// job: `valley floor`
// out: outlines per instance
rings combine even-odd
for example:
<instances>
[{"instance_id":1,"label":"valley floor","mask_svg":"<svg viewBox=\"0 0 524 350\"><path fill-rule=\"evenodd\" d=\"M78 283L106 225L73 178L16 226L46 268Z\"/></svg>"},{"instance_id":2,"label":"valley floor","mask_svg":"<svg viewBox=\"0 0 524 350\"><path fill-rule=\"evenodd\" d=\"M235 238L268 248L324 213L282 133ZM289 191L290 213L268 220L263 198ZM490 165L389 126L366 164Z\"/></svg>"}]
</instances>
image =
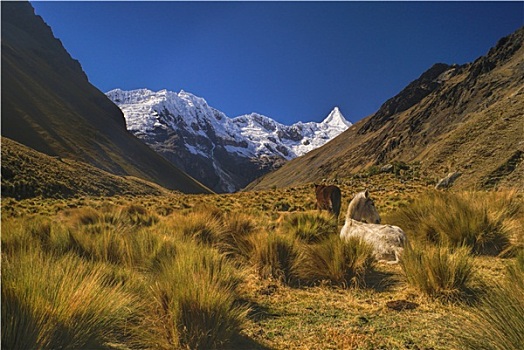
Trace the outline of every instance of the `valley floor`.
<instances>
[{"instance_id":1,"label":"valley floor","mask_svg":"<svg viewBox=\"0 0 524 350\"><path fill-rule=\"evenodd\" d=\"M257 285L247 294L256 302L255 311L244 333L250 338L271 349L453 349L453 335L449 333L450 328L459 326L454 319L454 313L461 312L459 306L447 305L420 296L418 292L408 287L405 282L393 280L401 278L400 267L381 266L375 274L382 279L378 285L363 288L345 289L322 286L296 289L265 281L250 282ZM408 308L398 310L388 307L396 301Z\"/></svg>"},{"instance_id":2,"label":"valley floor","mask_svg":"<svg viewBox=\"0 0 524 350\"><path fill-rule=\"evenodd\" d=\"M262 276L257 265L243 263L237 266L242 277L237 286L235 304L248 309L240 332L221 347L235 349L461 349L457 339L464 321L463 316L475 309L475 302L452 301L446 302L429 296L409 283L400 265L376 264L360 283L354 286L336 285L324 282L309 286L287 283L272 276ZM176 227L176 221L200 211L216 213L239 213L260 231L275 232L281 230L286 218L296 212L316 212L312 185L297 188L226 195L189 195L175 194L159 196L86 197L63 200L35 198L18 201L8 198L2 199L2 279L9 278L4 271L21 248L18 244L32 244L30 240L17 242L18 228L41 217L51 219L52 225L63 224L70 230L77 230L79 223L71 224L75 212L89 208L101 216L117 207L135 206L136 211L155 219L146 222L147 232L159 231L166 232ZM365 188L369 189L380 211L385 217L410 203L420 194L428 191L430 185L424 182L400 181L392 175L381 175L380 179L352 178L340 183L343 193L343 214L351 195ZM480 291L496 281L502 281L514 259L491 256L473 256L475 275L473 287ZM122 267L122 275L135 273L136 265L117 262L104 262L114 268ZM121 339L121 343L112 343L115 348L135 348ZM2 287L2 309L8 306ZM116 223L116 232L128 232ZM339 230L344 220L342 213L338 223ZM152 344L152 348L162 348L164 344ZM97 257L96 261L104 261L104 257ZM522 196L517 193L518 200L522 202ZM3 324L2 339L5 343Z\"/></svg>"}]
</instances>

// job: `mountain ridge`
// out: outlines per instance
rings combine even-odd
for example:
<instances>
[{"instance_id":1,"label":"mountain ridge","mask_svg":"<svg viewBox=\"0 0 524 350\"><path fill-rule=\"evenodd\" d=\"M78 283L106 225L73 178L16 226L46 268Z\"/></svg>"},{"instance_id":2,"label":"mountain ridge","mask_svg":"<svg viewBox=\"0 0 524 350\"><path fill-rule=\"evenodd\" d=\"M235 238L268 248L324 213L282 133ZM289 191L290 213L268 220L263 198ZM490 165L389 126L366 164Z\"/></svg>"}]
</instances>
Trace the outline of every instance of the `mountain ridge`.
<instances>
[{"instance_id":1,"label":"mountain ridge","mask_svg":"<svg viewBox=\"0 0 524 350\"><path fill-rule=\"evenodd\" d=\"M177 166L217 192L232 192L237 191L260 175L278 167L285 162L302 155L320 146L351 126L337 107L320 123L310 122L298 122L290 126L279 123L269 117L256 113L247 114L231 118L224 113L208 105L204 98L196 96L183 90L178 93L164 89L155 92L148 89L129 90L113 89L105 94L123 110L128 130Z\"/></svg>"},{"instance_id":2,"label":"mountain ridge","mask_svg":"<svg viewBox=\"0 0 524 350\"><path fill-rule=\"evenodd\" d=\"M437 179L443 177L449 172L458 171L463 175L456 181L456 188L473 189L485 189L503 186L524 188L524 142L522 137L524 129L524 27L512 34L499 40L487 53L474 61L460 66L440 64L431 67L395 96L385 102L376 113L361 120L329 143L303 156L289 162L276 171L266 175L247 186L245 190L256 190L278 187L292 186L327 178L343 178L355 173L395 162L416 163L427 177Z\"/></svg>"}]
</instances>

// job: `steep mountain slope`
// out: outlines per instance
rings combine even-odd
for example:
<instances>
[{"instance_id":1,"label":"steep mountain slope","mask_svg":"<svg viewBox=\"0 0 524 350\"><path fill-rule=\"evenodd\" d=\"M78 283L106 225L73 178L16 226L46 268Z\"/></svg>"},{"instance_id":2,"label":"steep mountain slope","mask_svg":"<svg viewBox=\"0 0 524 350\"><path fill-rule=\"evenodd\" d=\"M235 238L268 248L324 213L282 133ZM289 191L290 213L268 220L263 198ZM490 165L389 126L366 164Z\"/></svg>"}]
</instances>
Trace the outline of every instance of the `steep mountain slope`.
<instances>
[{"instance_id":1,"label":"steep mountain slope","mask_svg":"<svg viewBox=\"0 0 524 350\"><path fill-rule=\"evenodd\" d=\"M71 58L58 39L54 38L52 31L34 11L29 2L2 2L2 135L44 153L82 161L116 174L137 176L157 183L168 188L193 193L209 192L208 189L155 153L127 131L122 113L106 96L90 84L79 63Z\"/></svg>"},{"instance_id":2,"label":"steep mountain slope","mask_svg":"<svg viewBox=\"0 0 524 350\"><path fill-rule=\"evenodd\" d=\"M435 65L397 95L384 103L376 113L360 121L328 144L288 163L278 170L269 174L249 185L247 189L260 189L275 186L288 186L337 176L341 177L375 165L382 165L397 161L420 163L421 170L428 176L436 178L444 176L448 171L458 171L462 173L455 185L460 188L491 188L499 186L524 188L524 27L502 39L484 56L472 63L461 66Z\"/></svg>"},{"instance_id":3,"label":"steep mountain slope","mask_svg":"<svg viewBox=\"0 0 524 350\"><path fill-rule=\"evenodd\" d=\"M256 113L230 118L220 111L208 105L204 99L183 91L178 93L165 90L155 92L145 89L126 91L116 89L105 94L121 108L124 114L128 130L141 139L152 148L179 167L217 192L232 192L241 188L259 176L278 167L286 161L306 153L324 144L348 128L352 124L345 119L336 107L322 123L298 123L288 126L279 123L268 117Z\"/></svg>"}]
</instances>

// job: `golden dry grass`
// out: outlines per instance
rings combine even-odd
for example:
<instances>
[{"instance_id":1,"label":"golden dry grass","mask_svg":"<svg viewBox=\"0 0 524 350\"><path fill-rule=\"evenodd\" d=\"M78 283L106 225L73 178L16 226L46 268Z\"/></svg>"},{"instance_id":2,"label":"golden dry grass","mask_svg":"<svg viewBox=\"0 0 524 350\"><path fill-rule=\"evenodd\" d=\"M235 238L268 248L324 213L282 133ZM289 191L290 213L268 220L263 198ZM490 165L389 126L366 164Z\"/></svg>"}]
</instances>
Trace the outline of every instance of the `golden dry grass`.
<instances>
[{"instance_id":1,"label":"golden dry grass","mask_svg":"<svg viewBox=\"0 0 524 350\"><path fill-rule=\"evenodd\" d=\"M158 196L85 197L66 200L54 199L2 200L2 260L34 244L53 254L75 254L91 263L102 264L110 284L123 285L126 292L146 300L161 300L162 293L145 297L152 276L167 276L162 273L168 261L180 254L183 241L224 256L238 277L229 297L217 302L227 305L232 316L229 339L218 338L212 345L199 340L199 329L178 343L172 339L181 330L171 321L171 335L157 336L166 323L160 322L158 311L145 308L136 311L155 324L152 328L138 322L139 330L133 330L129 337L112 339L108 346L123 348L182 346L205 344L210 347L241 349L341 349L460 349L452 332L461 327L455 316L475 312L476 304L469 305L461 302L447 303L429 296L409 284L400 266L377 264L363 276L358 286L318 281L312 285L290 283L274 274L261 274L254 258L254 246L263 244L269 235L290 236L288 224L292 216L314 210L314 192L312 186L225 195L185 195L172 193ZM350 178L342 181L343 213L352 195L365 187L369 189L381 214L393 213L427 190L425 184L396 181L393 175L381 174L374 178ZM515 260L509 251L505 258L490 256L471 256L478 284L502 281L507 273L506 266ZM81 254L70 246L78 243L67 240L68 232L80 237L116 234L109 259L101 253L91 255ZM513 247L522 241L518 233L522 223L522 197L520 193L508 194L501 193L461 195L478 199L496 196L507 207L515 208L507 225L513 227ZM208 235L204 236L196 228L204 223L210 224ZM171 319L178 314L174 304L167 308ZM165 277L160 281L166 285L156 291L169 290ZM309 247L319 243L297 242ZM103 252L100 247L92 246L93 252ZM202 328L209 327L209 323L203 321ZM390 215L383 215L386 224ZM181 295L174 289L171 295ZM283 208L282 203L292 204ZM344 221L340 217L339 228Z\"/></svg>"}]
</instances>

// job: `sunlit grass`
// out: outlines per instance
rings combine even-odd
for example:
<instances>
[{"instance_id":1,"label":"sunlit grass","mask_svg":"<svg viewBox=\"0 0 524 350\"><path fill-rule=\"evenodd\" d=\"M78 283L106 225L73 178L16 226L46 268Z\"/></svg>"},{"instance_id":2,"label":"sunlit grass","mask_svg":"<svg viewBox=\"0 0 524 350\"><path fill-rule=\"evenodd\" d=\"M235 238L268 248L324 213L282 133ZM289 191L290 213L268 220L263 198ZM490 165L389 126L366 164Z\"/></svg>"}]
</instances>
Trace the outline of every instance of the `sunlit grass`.
<instances>
[{"instance_id":1,"label":"sunlit grass","mask_svg":"<svg viewBox=\"0 0 524 350\"><path fill-rule=\"evenodd\" d=\"M220 219L212 212L200 211L192 212L185 215L179 215L173 220L174 230L181 232L183 236L190 238L201 243L210 245L218 241L218 237L222 235L225 230L224 226Z\"/></svg>"},{"instance_id":2,"label":"sunlit grass","mask_svg":"<svg viewBox=\"0 0 524 350\"><path fill-rule=\"evenodd\" d=\"M468 248L462 247L453 249L443 246L431 246L414 246L406 247L403 253L400 263L408 282L429 296L446 301L457 301L464 300L472 296L472 286L474 275L474 270L473 261Z\"/></svg>"},{"instance_id":3,"label":"sunlit grass","mask_svg":"<svg viewBox=\"0 0 524 350\"><path fill-rule=\"evenodd\" d=\"M273 233L266 233L252 237L253 246L252 259L252 263L256 268L261 277L268 278L272 278L290 284L294 283L296 279L296 274L294 270L299 253L299 242L294 238L288 235Z\"/></svg>"},{"instance_id":4,"label":"sunlit grass","mask_svg":"<svg viewBox=\"0 0 524 350\"><path fill-rule=\"evenodd\" d=\"M306 243L316 243L333 235L337 235L337 224L333 218L333 216L326 212L311 211L309 212L297 212L284 217L282 225L282 230L287 233Z\"/></svg>"},{"instance_id":5,"label":"sunlit grass","mask_svg":"<svg viewBox=\"0 0 524 350\"><path fill-rule=\"evenodd\" d=\"M104 291L115 289L138 301L129 306L128 314L115 312L116 319L104 334L86 342L90 347L139 348L258 348L261 343L271 348L332 348L343 347L380 348L432 347L441 350L455 347L452 343L455 315L464 311L474 313L483 305L483 295L477 287L477 278L489 268L487 286L499 286L503 260L489 255L482 257L464 254L464 263L454 255L459 251L445 239L441 243L443 254L424 248L413 259L410 273L426 283L429 275L441 276L431 281L434 285L426 290L411 282L400 266L378 264L367 258L366 246L358 242L345 246L338 236L338 228L314 208L314 196L309 185L281 191L277 190L227 195L192 196L186 195L100 198L85 197L66 200L43 200L5 201L10 210L2 211L2 277L27 274L22 266L4 263L37 251L42 267L63 271L61 262L72 260L86 269L81 278L96 272ZM502 193L465 193L449 194L460 198L467 206L485 208L487 220L502 223L500 227L508 233L508 245L501 252L513 262L522 242L522 199L520 194ZM25 348L39 347L38 332L47 328L33 325L46 316L51 319L51 308L43 311L25 299L21 303L6 289L2 304L3 312L21 315L39 313L37 318L25 317L19 324L27 323L23 331L6 330L6 337ZM377 207L389 224L396 215L392 208L402 211L414 204L412 194L381 184L372 188ZM386 309L386 301L405 299L422 303L419 309L398 312ZM423 235L417 236L400 224L408 233L410 242L417 245L423 241L439 246ZM477 249L463 248L474 253L493 254L488 246ZM355 189L342 183L343 196L346 200ZM446 220L447 211L438 210L436 219ZM465 299L471 303L441 303L440 300L461 301ZM291 204L280 212L278 203ZM518 270L508 269L504 274L519 274ZM520 305L508 297L503 298L514 305ZM510 316L502 316L513 324L515 320ZM123 321L126 325L124 331L118 330ZM506 284L500 283L501 289L507 292ZM4 303L9 300L11 305L4 310ZM507 312L499 307L500 316ZM408 203L397 206L390 203Z\"/></svg>"},{"instance_id":6,"label":"sunlit grass","mask_svg":"<svg viewBox=\"0 0 524 350\"><path fill-rule=\"evenodd\" d=\"M47 255L36 249L32 251L27 251L17 256L3 257L2 262L2 347L12 349L59 348L67 349L90 348L102 348L108 342L118 341L120 337L126 337L126 324L134 317L132 309L137 310L140 300L120 286L109 286L102 265L90 264L72 255L57 257Z\"/></svg>"},{"instance_id":7,"label":"sunlit grass","mask_svg":"<svg viewBox=\"0 0 524 350\"><path fill-rule=\"evenodd\" d=\"M524 252L520 252L515 261L508 266L508 278L504 281L490 282L495 285L485 295L476 307L461 315L462 326L460 330L455 330L459 346L464 349L497 350L516 350L524 348Z\"/></svg>"},{"instance_id":8,"label":"sunlit grass","mask_svg":"<svg viewBox=\"0 0 524 350\"><path fill-rule=\"evenodd\" d=\"M248 310L235 304L235 290L240 280L239 273L226 259L213 249L199 246L192 242L188 242L181 245L179 252L175 258L166 259L160 264L158 272L154 276L152 291L156 304L155 308L156 313L153 317L152 322L156 327L157 332L163 337L160 346L167 348L175 347L199 349L221 348L231 341L232 337L240 332Z\"/></svg>"},{"instance_id":9,"label":"sunlit grass","mask_svg":"<svg viewBox=\"0 0 524 350\"><path fill-rule=\"evenodd\" d=\"M217 249L228 257L242 263L246 263L250 259L253 248L252 238L260 229L257 223L251 216L237 212L229 213L222 218L224 226L224 230L218 238L216 243L214 245Z\"/></svg>"},{"instance_id":10,"label":"sunlit grass","mask_svg":"<svg viewBox=\"0 0 524 350\"><path fill-rule=\"evenodd\" d=\"M346 287L363 285L364 278L372 269L374 264L373 247L355 238L343 241L337 236L332 236L318 244L303 246L298 259L295 262L294 270L300 281L306 284L313 284L326 281L331 284Z\"/></svg>"},{"instance_id":11,"label":"sunlit grass","mask_svg":"<svg viewBox=\"0 0 524 350\"><path fill-rule=\"evenodd\" d=\"M516 199L514 194L510 194L506 197L492 198L496 195L484 195L464 193L460 194L432 191L421 196L411 204L400 209L387 217L388 221L403 228L411 238L418 241L453 247L468 246L474 253L496 255L508 249L515 231L518 227L514 222L515 217L520 211L523 204Z\"/></svg>"}]
</instances>

